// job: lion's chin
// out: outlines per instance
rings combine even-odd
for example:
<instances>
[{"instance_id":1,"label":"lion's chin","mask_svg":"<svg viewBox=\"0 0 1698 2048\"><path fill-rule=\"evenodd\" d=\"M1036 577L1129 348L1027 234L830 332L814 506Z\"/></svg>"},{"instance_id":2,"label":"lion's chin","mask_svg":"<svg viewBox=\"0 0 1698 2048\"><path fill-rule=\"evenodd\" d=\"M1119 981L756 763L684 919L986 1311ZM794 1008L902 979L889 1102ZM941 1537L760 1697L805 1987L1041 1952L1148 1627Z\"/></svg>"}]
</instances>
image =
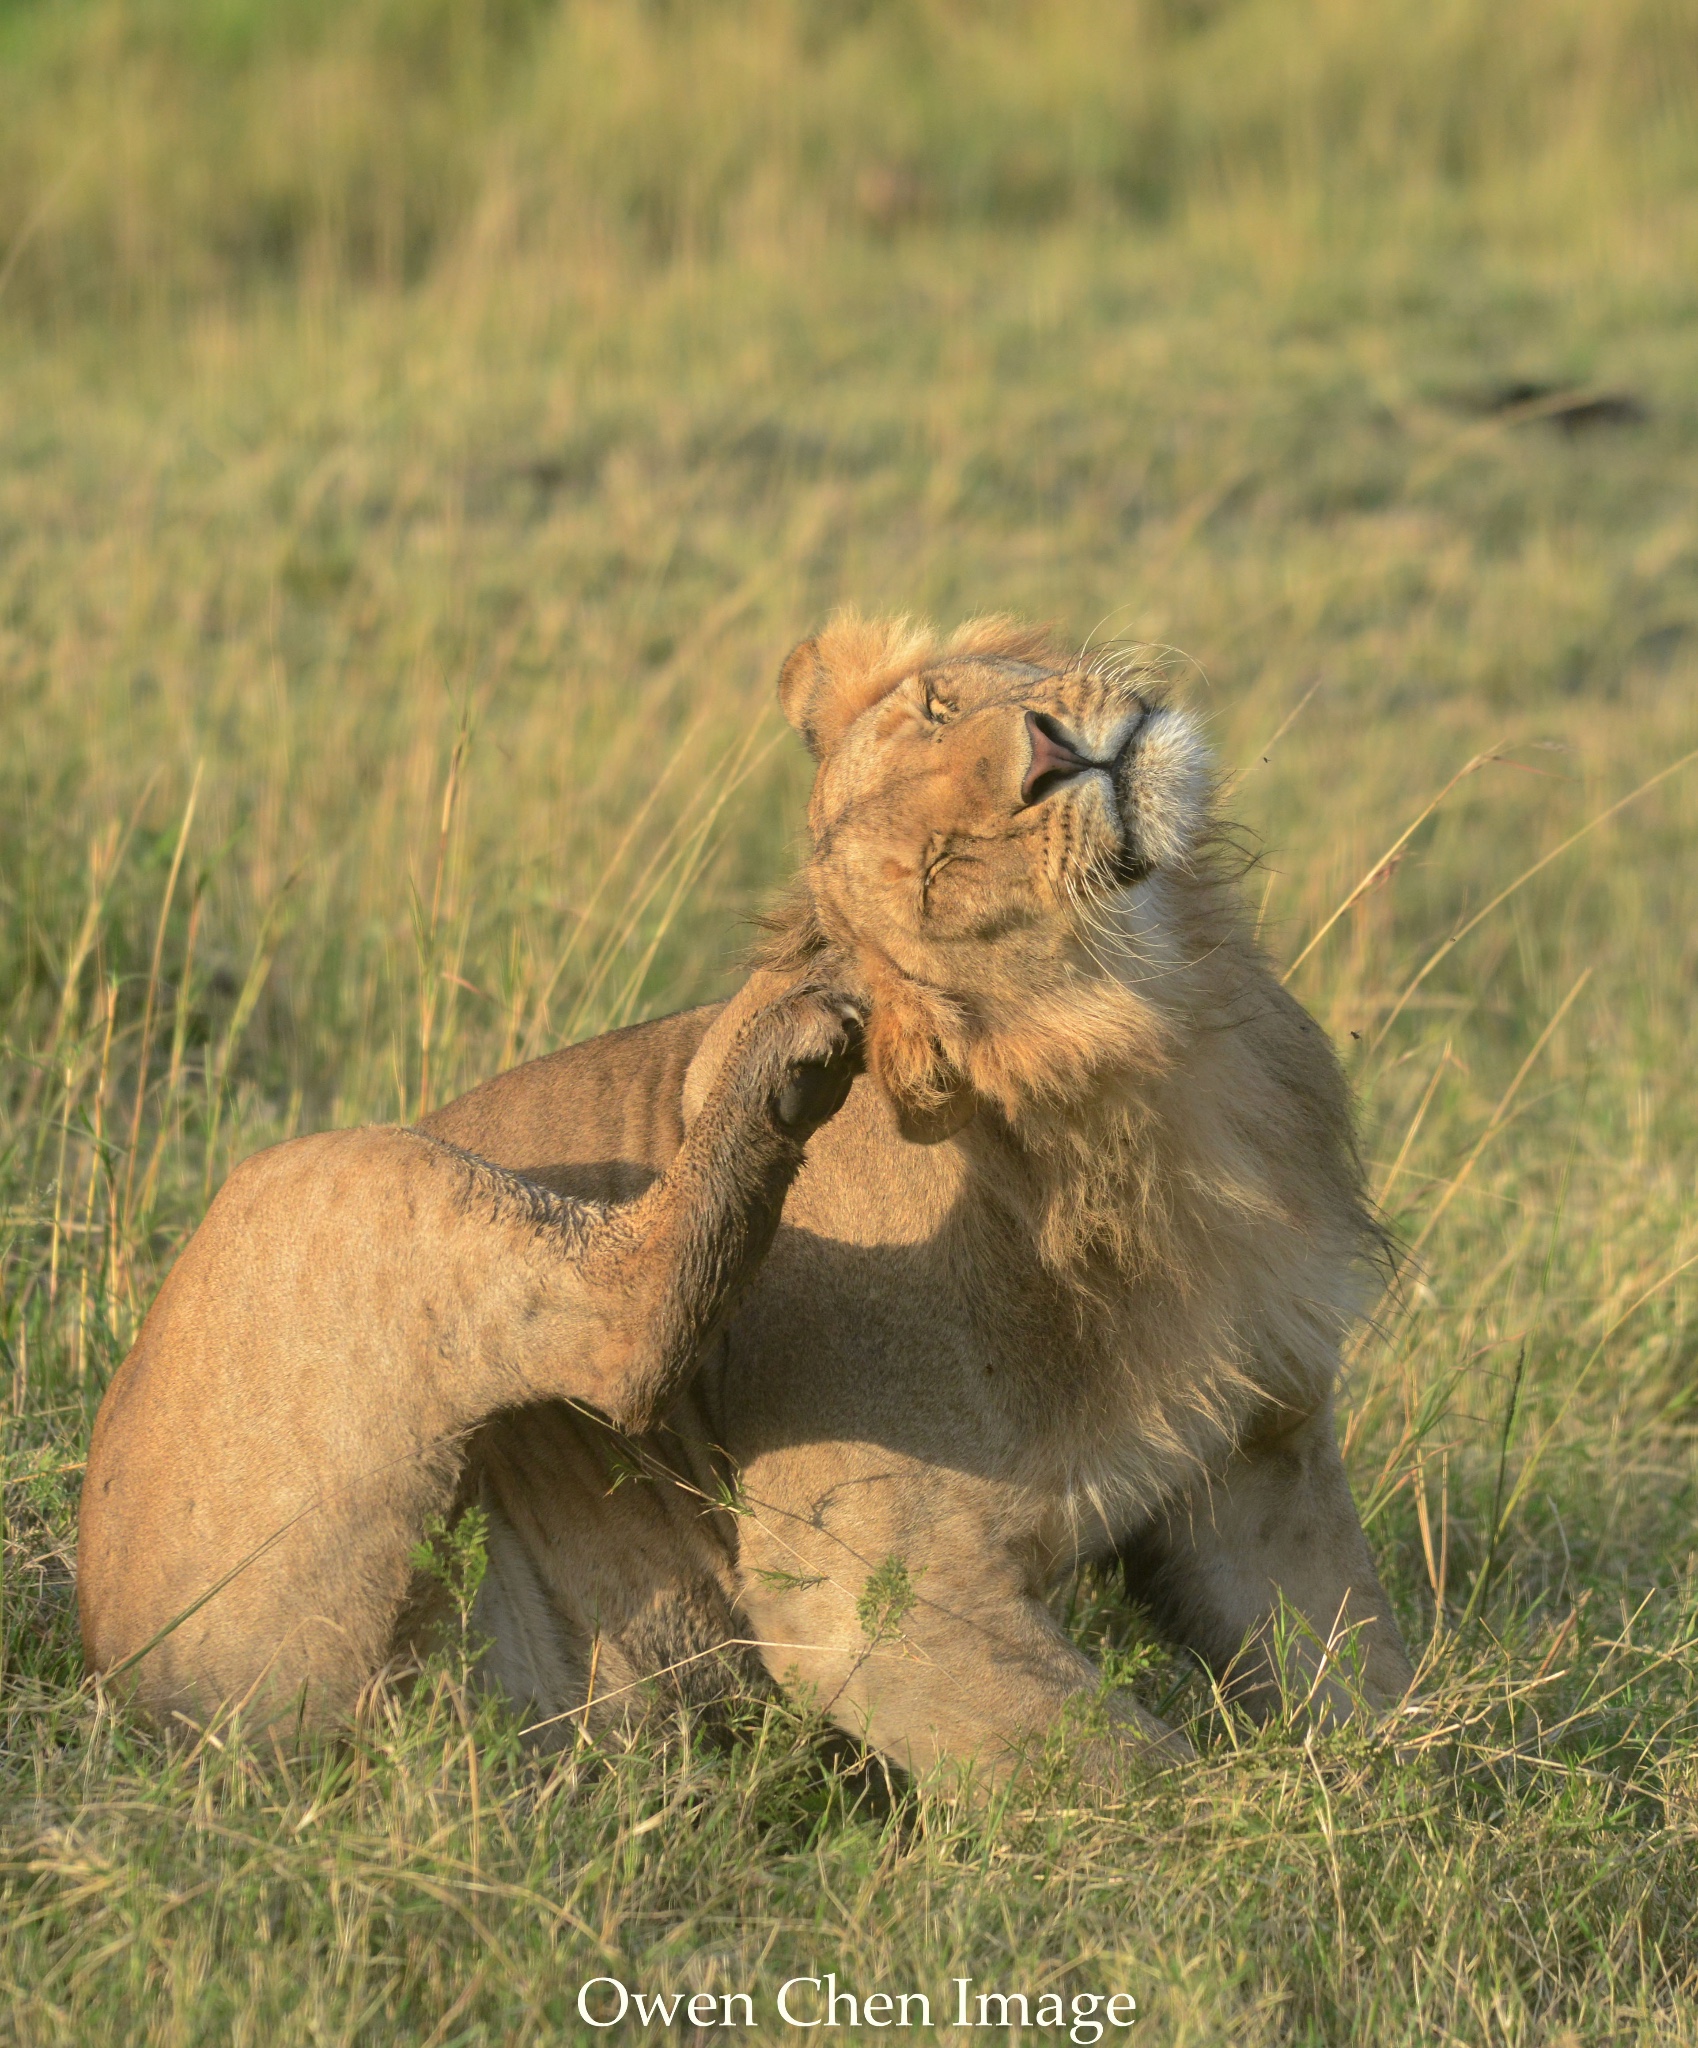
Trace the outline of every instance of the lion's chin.
<instances>
[{"instance_id":1,"label":"lion's chin","mask_svg":"<svg viewBox=\"0 0 1698 2048\"><path fill-rule=\"evenodd\" d=\"M1209 778L1208 756L1195 720L1185 711L1160 708L1141 721L1114 766L1113 783L1121 827L1121 848L1116 867L1116 880L1125 887L1143 880L1156 870L1182 864L1194 846L1206 812Z\"/></svg>"}]
</instances>

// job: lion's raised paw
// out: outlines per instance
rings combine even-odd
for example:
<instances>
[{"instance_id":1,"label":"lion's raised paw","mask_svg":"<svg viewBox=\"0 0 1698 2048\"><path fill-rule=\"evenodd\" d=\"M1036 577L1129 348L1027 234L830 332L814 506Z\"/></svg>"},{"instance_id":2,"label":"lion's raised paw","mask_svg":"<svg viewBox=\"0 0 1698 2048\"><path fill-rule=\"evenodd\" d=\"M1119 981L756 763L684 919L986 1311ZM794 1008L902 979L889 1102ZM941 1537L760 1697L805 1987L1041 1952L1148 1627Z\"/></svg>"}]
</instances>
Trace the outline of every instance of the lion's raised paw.
<instances>
[{"instance_id":1,"label":"lion's raised paw","mask_svg":"<svg viewBox=\"0 0 1698 2048\"><path fill-rule=\"evenodd\" d=\"M864 1017L861 1005L839 990L804 984L758 1011L746 1027L745 1052L755 1060L772 1119L788 1137L804 1139L841 1109L856 1076L864 1070Z\"/></svg>"}]
</instances>

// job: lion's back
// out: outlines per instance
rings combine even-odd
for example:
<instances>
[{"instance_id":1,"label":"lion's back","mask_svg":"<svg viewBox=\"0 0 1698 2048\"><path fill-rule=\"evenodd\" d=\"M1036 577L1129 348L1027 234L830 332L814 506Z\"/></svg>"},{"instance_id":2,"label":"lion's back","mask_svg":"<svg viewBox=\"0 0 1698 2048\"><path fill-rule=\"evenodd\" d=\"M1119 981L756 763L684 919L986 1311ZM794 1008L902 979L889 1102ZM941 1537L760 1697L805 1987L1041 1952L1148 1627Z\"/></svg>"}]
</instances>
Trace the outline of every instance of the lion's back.
<instances>
[{"instance_id":1,"label":"lion's back","mask_svg":"<svg viewBox=\"0 0 1698 2048\"><path fill-rule=\"evenodd\" d=\"M683 1139L682 1095L685 1072L723 1005L708 1005L612 1031L536 1059L493 1078L419 1121L423 1131L559 1192L585 1199L626 1200L641 1194L673 1158Z\"/></svg>"}]
</instances>

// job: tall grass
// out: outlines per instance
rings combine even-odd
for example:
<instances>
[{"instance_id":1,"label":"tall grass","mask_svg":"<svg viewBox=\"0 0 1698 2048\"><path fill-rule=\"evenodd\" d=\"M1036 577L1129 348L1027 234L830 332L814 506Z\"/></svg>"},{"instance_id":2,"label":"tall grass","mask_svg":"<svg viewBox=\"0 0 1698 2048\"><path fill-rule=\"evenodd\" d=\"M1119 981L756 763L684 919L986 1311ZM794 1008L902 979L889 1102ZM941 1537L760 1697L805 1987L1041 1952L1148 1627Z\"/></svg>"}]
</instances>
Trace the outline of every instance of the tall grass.
<instances>
[{"instance_id":1,"label":"tall grass","mask_svg":"<svg viewBox=\"0 0 1698 2048\"><path fill-rule=\"evenodd\" d=\"M981 223L1009 235L1072 219L1140 231L1255 198L1377 213L1455 204L1552 219L1664 193L1698 169L1698 36L1679 0L1525 0L1491 9L1463 0L1361 7L1337 0L1014 0L973 8L925 0L370 0L333 8L317 0L12 0L0 31L0 206L9 299L51 322L69 307L133 310L276 281L322 294L354 282L400 287L467 246L505 262L528 250L570 263L648 262L807 246L834 232L889 235L923 223Z\"/></svg>"},{"instance_id":2,"label":"tall grass","mask_svg":"<svg viewBox=\"0 0 1698 2048\"><path fill-rule=\"evenodd\" d=\"M1695 22L1674 4L984 6L929 4L130 4L39 0L0 11L0 1350L5 1541L0 1579L0 2027L24 2040L572 2039L576 1985L609 1970L646 1989L765 1987L818 1971L853 1989L1128 1989L1163 2042L1691 2040L1695 2037L1694 1092L1698 519L1692 504ZM1343 1424L1356 1488L1426 1690L1395 1740L1236 1727L1107 1584L1078 1589L1069 1625L1199 1736L1198 1766L1093 1809L1057 1774L994 1812L870 1796L800 1707L748 1706L729 1746L657 1724L628 1752L532 1766L451 1657L410 1703L380 1702L352 1742L278 1760L221 1731L170 1748L111 1712L82 1678L70 1598L75 1496L89 1418L161 1276L235 1158L297 1128L418 1112L517 1057L729 988L747 923L791 860L807 773L770 700L784 649L839 601L944 615L1003 606L1166 646L1266 856L1249 881L1264 937L1350 1062L1374 1181L1412 1260L1351 1362ZM1530 380L1633 393L1649 419L1582 430L1492 395Z\"/></svg>"}]
</instances>

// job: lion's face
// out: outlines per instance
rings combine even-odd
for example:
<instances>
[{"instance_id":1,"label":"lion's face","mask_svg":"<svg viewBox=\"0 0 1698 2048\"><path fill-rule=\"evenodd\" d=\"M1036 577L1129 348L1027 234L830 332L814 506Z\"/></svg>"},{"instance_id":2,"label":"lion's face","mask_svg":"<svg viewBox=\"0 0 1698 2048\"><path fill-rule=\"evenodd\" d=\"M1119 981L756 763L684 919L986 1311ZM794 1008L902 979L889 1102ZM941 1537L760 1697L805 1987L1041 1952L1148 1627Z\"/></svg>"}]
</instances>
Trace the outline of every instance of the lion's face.
<instances>
[{"instance_id":1,"label":"lion's face","mask_svg":"<svg viewBox=\"0 0 1698 2048\"><path fill-rule=\"evenodd\" d=\"M1138 947L1137 897L1159 873L1183 868L1205 814L1206 762L1191 720L1159 703L1150 676L1055 659L1037 637L998 620L967 628L943 645L899 625L842 621L792 655L780 684L786 710L820 760L810 814L815 847L808 878L821 927L860 956L891 1035L925 1039L957 1069L1015 1033L1030 1041L1037 1016L1072 1015L1128 988Z\"/></svg>"}]
</instances>

